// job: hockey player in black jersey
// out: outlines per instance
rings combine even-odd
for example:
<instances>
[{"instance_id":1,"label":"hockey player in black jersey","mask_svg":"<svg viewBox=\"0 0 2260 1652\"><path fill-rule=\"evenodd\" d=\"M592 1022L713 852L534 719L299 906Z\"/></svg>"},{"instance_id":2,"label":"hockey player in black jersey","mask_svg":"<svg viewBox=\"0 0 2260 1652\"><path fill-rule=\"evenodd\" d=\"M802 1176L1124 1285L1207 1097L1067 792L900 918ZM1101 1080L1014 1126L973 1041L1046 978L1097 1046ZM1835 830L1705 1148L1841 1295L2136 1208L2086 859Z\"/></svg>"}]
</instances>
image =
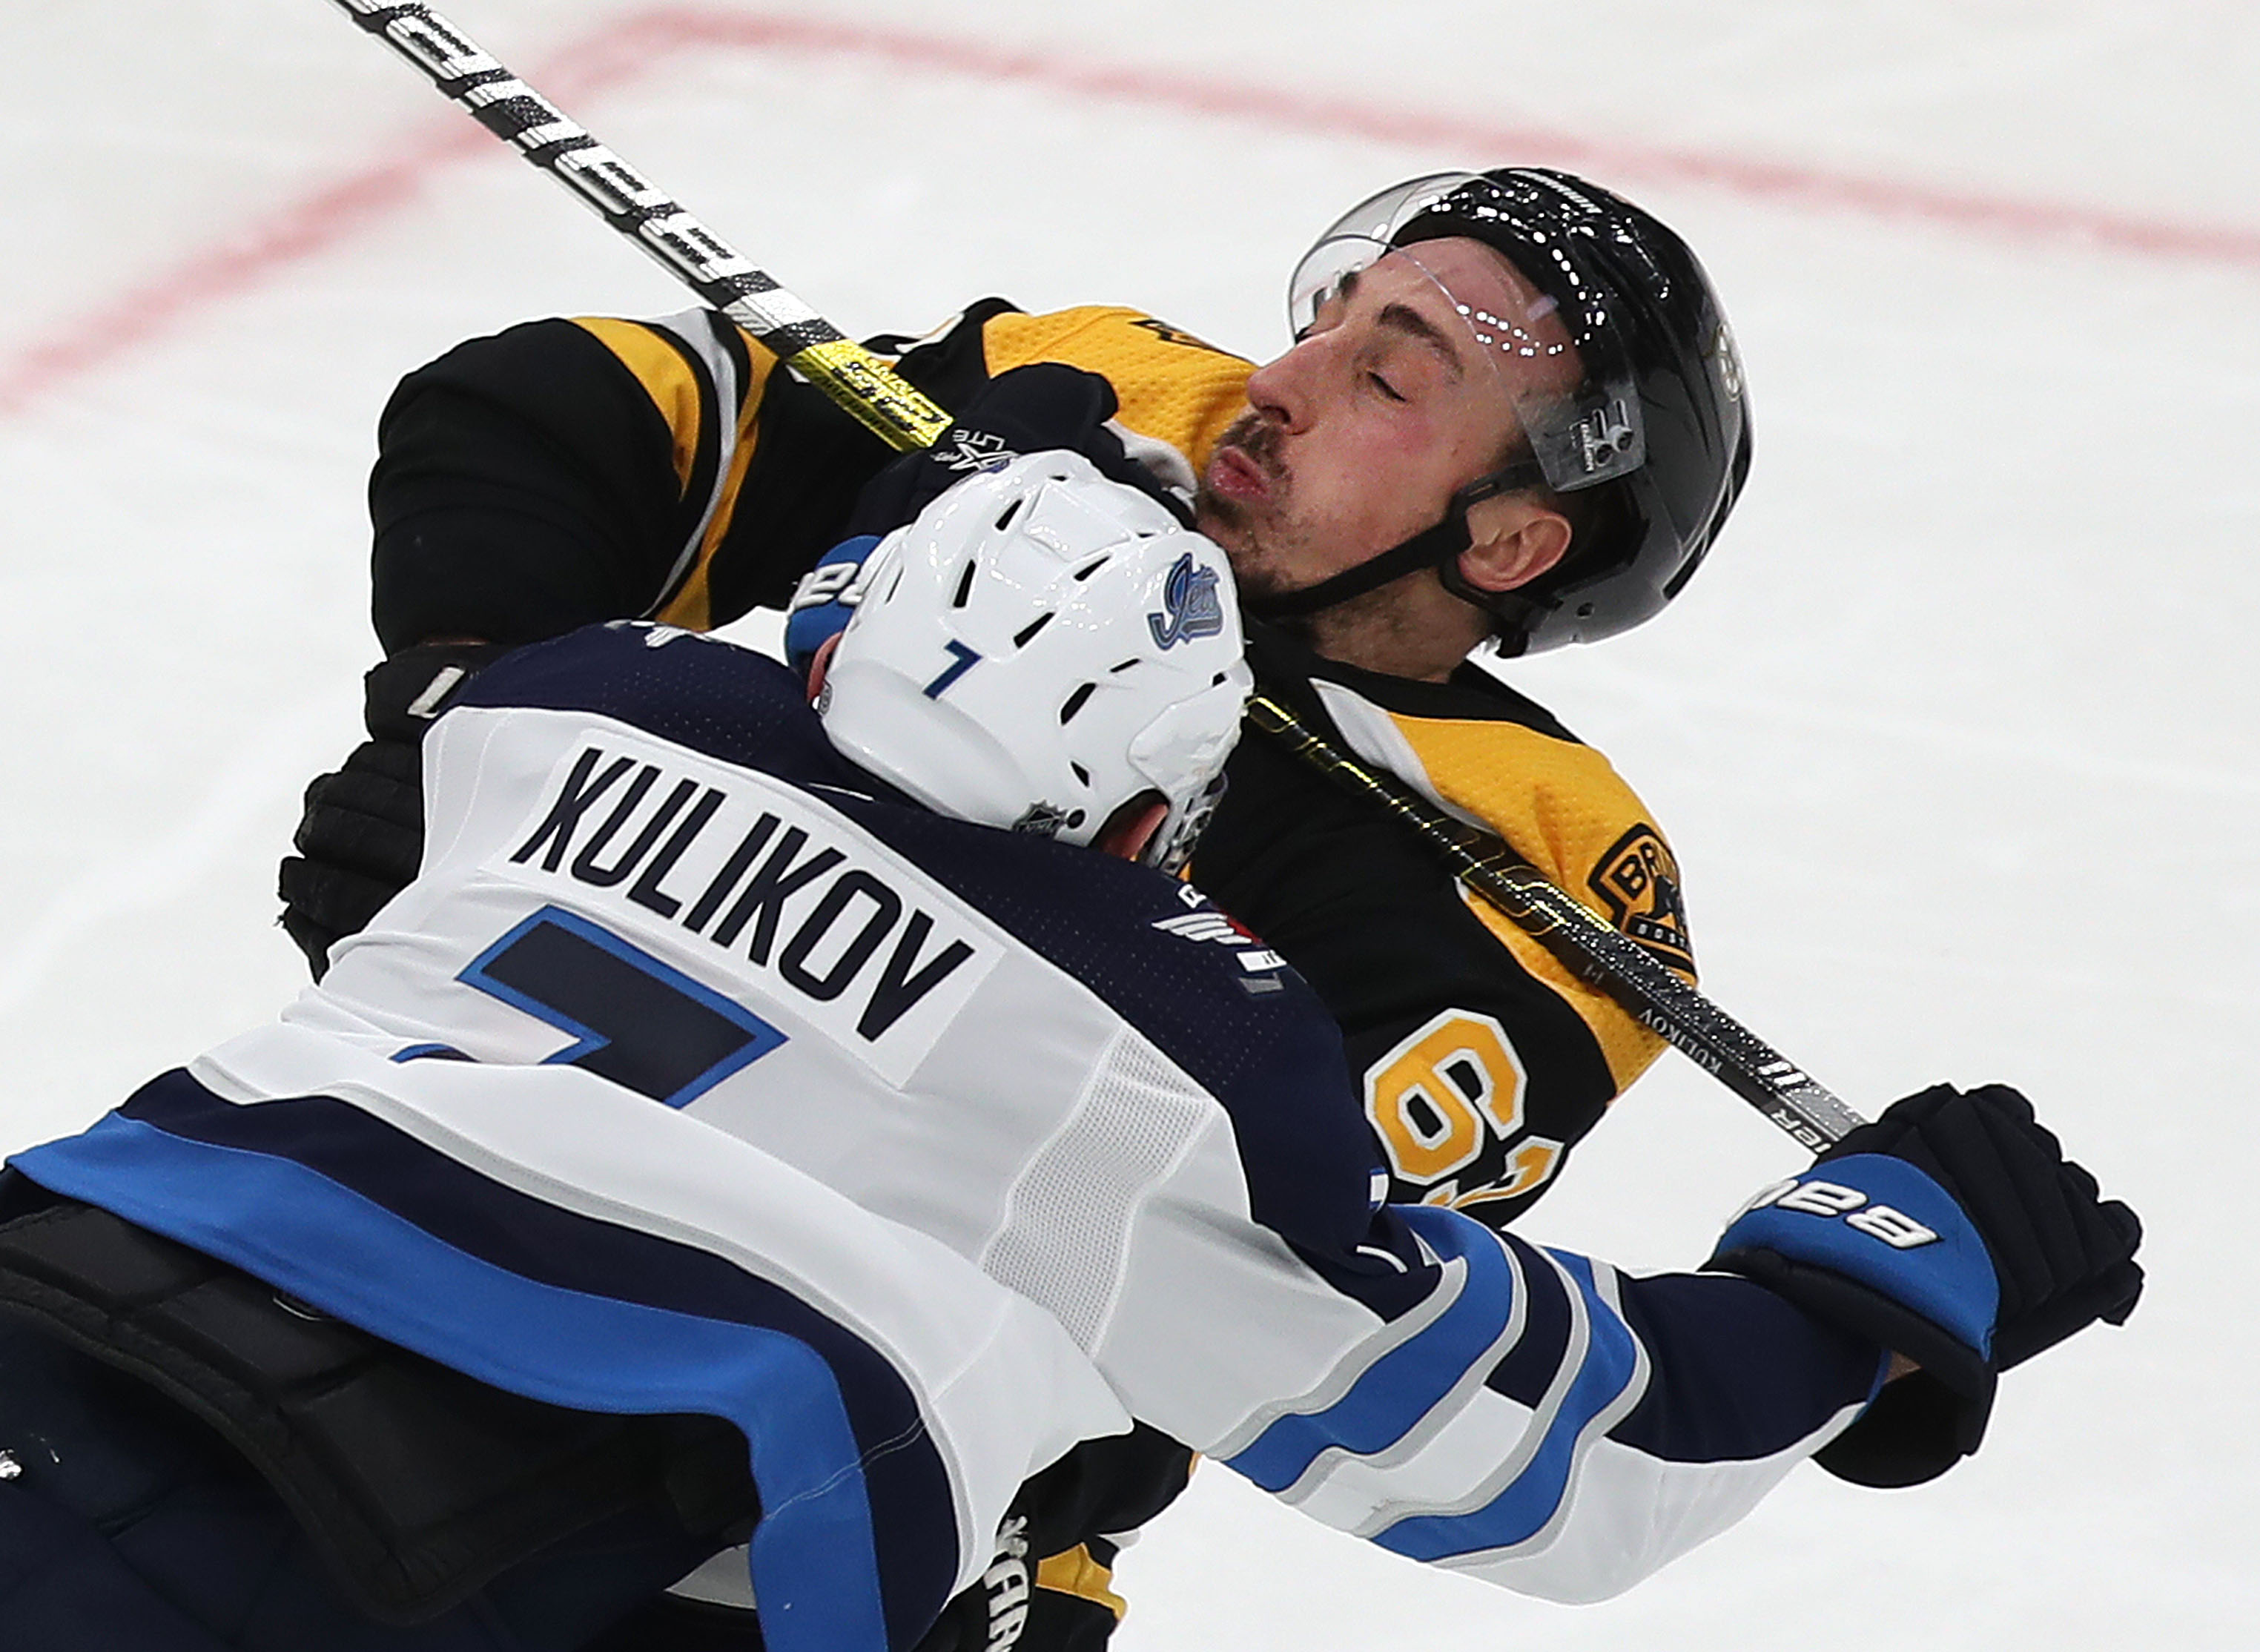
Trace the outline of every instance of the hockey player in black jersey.
<instances>
[{"instance_id":1,"label":"hockey player in black jersey","mask_svg":"<svg viewBox=\"0 0 2260 1652\"><path fill-rule=\"evenodd\" d=\"M1490 636L1506 655L1603 637L1654 614L1685 583L1728 514L1749 461L1748 418L1738 361L1711 283L1680 238L1629 202L1560 173L1510 169L1420 180L1361 205L1319 239L1291 283L1296 347L1262 369L1150 316L1099 306L1037 316L984 300L923 341L878 340L908 377L963 418L976 445L1080 449L1117 476L1196 497L1203 526L1233 550L1262 614L1249 637L1262 687L1362 758L1505 836L1545 872L1692 977L1678 865L1655 818L1602 755L1465 654ZM510 646L598 619L644 615L701 631L790 600L814 561L850 533L883 530L955 473L937 459L899 460L719 317L697 312L650 324L600 318L534 323L465 345L405 380L384 415L372 490L375 629L390 656L368 678L368 742L315 786L282 885L285 924L316 968L412 874L421 848L416 747L427 695ZM1395 1198L1441 1203L1501 1225L1546 1191L1577 1143L1662 1048L1654 1033L1455 882L1402 831L1252 740L1239 752L1198 874L1222 905L1296 964L1336 1015ZM1119 1611L1097 1540L1044 1573L1031 1650L1102 1640ZM1155 1484L1182 1482L1182 1457L1155 1462ZM1029 368L1088 376L1029 385Z\"/></svg>"},{"instance_id":2,"label":"hockey player in black jersey","mask_svg":"<svg viewBox=\"0 0 2260 1652\"><path fill-rule=\"evenodd\" d=\"M1513 168L1420 179L1356 207L1318 240L1291 282L1296 347L1262 368L1136 311L1089 307L1036 317L985 300L924 341L885 341L906 375L962 417L965 440L893 466L877 443L718 316L538 322L466 345L406 379L385 414L373 489L376 631L390 655L368 678L369 742L315 788L283 886L286 923L316 967L414 871L421 844L415 747L431 696L502 649L589 621L642 614L700 631L790 600L812 562L847 534L884 531L984 448L1075 447L1118 478L1191 497L1201 528L1230 549L1249 600L1251 655L1262 685L1311 724L1448 808L1496 828L1549 876L1684 974L1695 969L1677 863L1664 832L1603 756L1466 654L1488 639L1507 655L1606 636L1659 611L1691 578L1732 509L1749 461L1749 417L1738 357L1713 287L1684 241L1638 206L1566 174ZM1248 741L1194 870L1203 887L1307 978L1336 1017L1393 1199L1437 1204L1503 1226L1552 1185L1576 1145L1661 1048L1655 1034L1456 883L1398 827ZM1043 1570L1030 1652L1102 1637L1117 1611L1100 1529ZM1182 1480L1182 1455L1153 1464L1155 1485ZM812 605L836 599L844 573L806 591Z\"/></svg>"},{"instance_id":3,"label":"hockey player in black jersey","mask_svg":"<svg viewBox=\"0 0 2260 1652\"><path fill-rule=\"evenodd\" d=\"M1652 615L1684 586L1728 515L1749 459L1740 367L1711 284L1679 237L1632 204L1565 175L1515 169L1419 181L1357 208L1320 239L1291 283L1297 347L1262 369L1137 311L1092 307L1037 317L986 300L926 342L892 341L903 372L996 445L1071 448L1195 498L1200 526L1230 549L1261 624L1251 633L1262 686L1364 758L1501 833L1560 883L1691 976L1678 869L1663 831L1602 755L1465 656L1489 637L1508 655L1604 637ZM583 622L642 615L701 630L786 602L819 557L853 532L891 528L908 503L957 474L946 457L901 461L720 318L699 312L653 324L603 319L536 323L464 346L406 380L385 413L372 490L375 629L391 657L368 686L373 740L311 795L299 855L284 868L285 922L315 964L413 872L418 850L413 707L437 676ZM1544 1192L1578 1140L1662 1048L1656 1036L1457 885L1400 833L1252 741L1238 756L1201 872L1226 906L1295 962L1337 1014L1399 1198L1436 1200L1503 1222ZM1095 375L1083 390L1021 383L1034 363Z\"/></svg>"},{"instance_id":4,"label":"hockey player in black jersey","mask_svg":"<svg viewBox=\"0 0 2260 1652\"><path fill-rule=\"evenodd\" d=\"M1331 1018L1289 966L1163 868L1193 844L1248 685L1219 547L1072 454L1036 454L951 489L873 552L866 592L807 697L786 669L725 642L645 622L612 622L515 652L434 698L424 867L280 1018L157 1078L88 1131L15 1155L0 1182L0 1620L12 1652L563 1652L589 1648L682 1571L742 1541L761 1639L777 1652L910 1652L968 1584L1089 1527L1072 1455L1144 1426L1190 1443L1311 1514L1401 1555L1559 1600L1613 1594L1733 1522L1807 1454L1844 1451L1863 1478L1920 1477L1977 1443L2000 1370L2135 1304L2136 1227L2007 1091L1926 1091L1749 1203L1700 1272L1630 1278L1587 1256L1539 1248L1441 1205L1394 1205Z\"/></svg>"}]
</instances>

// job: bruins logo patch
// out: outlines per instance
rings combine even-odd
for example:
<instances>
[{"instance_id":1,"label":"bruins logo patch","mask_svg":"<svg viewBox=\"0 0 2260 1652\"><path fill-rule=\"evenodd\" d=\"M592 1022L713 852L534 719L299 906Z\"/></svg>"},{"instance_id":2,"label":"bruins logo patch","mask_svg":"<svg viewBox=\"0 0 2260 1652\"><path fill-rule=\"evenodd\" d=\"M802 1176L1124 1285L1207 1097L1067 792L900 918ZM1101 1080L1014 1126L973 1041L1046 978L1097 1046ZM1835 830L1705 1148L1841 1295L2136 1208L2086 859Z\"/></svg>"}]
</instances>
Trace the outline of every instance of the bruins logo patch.
<instances>
[{"instance_id":1,"label":"bruins logo patch","mask_svg":"<svg viewBox=\"0 0 2260 1652\"><path fill-rule=\"evenodd\" d=\"M1630 938L1641 943L1669 966L1692 976L1694 966L1681 896L1679 871L1671 851L1655 828L1642 822L1627 831L1606 854L1588 876L1588 888L1600 899L1613 924Z\"/></svg>"}]
</instances>

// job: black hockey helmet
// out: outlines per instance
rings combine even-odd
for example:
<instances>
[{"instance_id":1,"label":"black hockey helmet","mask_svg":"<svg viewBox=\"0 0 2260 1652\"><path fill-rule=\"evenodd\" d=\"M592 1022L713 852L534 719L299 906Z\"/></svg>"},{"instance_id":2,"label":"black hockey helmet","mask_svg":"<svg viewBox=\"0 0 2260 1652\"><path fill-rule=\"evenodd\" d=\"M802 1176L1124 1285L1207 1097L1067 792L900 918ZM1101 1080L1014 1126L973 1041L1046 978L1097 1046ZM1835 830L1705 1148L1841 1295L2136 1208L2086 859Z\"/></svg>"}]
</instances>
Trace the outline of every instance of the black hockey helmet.
<instances>
[{"instance_id":1,"label":"black hockey helmet","mask_svg":"<svg viewBox=\"0 0 2260 1652\"><path fill-rule=\"evenodd\" d=\"M1493 613L1502 651L1513 655L1609 636L1649 619L1675 597L1696 569L1732 508L1749 468L1750 437L1741 365L1718 297L1693 253L1671 229L1620 197L1561 171L1513 168L1427 175L1380 193L1342 217L1299 262L1291 286L1291 315L1298 335L1344 275L1393 250L1445 237L1470 237L1498 251L1528 278L1564 325L1584 369L1574 393L1518 406L1532 453L1455 495L1448 520L1293 604L1301 611L1336 600L1425 562L1436 564L1449 590ZM1582 529L1562 563L1529 584L1505 593L1482 592L1459 579L1456 557L1467 542L1463 513L1477 499L1541 482L1559 496L1584 495ZM1535 340L1513 321L1466 311L1480 338L1507 353L1531 353Z\"/></svg>"}]
</instances>

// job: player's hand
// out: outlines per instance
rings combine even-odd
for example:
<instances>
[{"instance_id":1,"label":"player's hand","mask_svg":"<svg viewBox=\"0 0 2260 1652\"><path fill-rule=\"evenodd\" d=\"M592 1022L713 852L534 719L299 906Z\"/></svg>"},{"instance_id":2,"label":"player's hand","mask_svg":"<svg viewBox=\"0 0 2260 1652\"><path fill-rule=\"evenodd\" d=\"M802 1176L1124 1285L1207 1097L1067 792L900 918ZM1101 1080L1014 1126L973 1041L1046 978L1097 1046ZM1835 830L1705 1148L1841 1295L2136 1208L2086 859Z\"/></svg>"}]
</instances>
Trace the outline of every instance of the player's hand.
<instances>
[{"instance_id":1,"label":"player's hand","mask_svg":"<svg viewBox=\"0 0 2260 1652\"><path fill-rule=\"evenodd\" d=\"M1999 1374L2097 1320L2123 1323L2141 1295L2140 1222L2125 1203L2103 1199L2093 1176L2064 1155L2020 1093L1999 1085L1963 1093L1942 1085L1903 1100L1830 1149L1807 1174L1767 1191L1727 1229L1711 1263L1764 1283L1817 1316L1914 1360L1922 1370L1887 1387L1857 1425L1819 1455L1824 1467L1864 1484L1906 1484L1940 1473L1981 1440Z\"/></svg>"},{"instance_id":2,"label":"player's hand","mask_svg":"<svg viewBox=\"0 0 2260 1652\"><path fill-rule=\"evenodd\" d=\"M1037 363L1009 370L985 383L958 411L952 426L932 448L893 461L866 485L849 519L846 537L880 536L906 524L952 484L1026 454L1063 449L1081 454L1110 480L1136 488L1163 504L1183 523L1190 526L1191 468L1185 468L1182 495L1129 454L1119 426L1109 428L1119 407L1114 390L1104 377L1059 363Z\"/></svg>"},{"instance_id":3,"label":"player's hand","mask_svg":"<svg viewBox=\"0 0 2260 1652\"><path fill-rule=\"evenodd\" d=\"M293 840L298 853L282 861L278 878L282 926L305 955L315 979L323 976L333 943L364 928L380 908L417 876L425 841L419 747L424 733L450 695L475 671L508 650L499 644L434 643L402 650L364 676L364 716L370 738L348 755L340 771L318 776L306 789L304 813Z\"/></svg>"}]
</instances>

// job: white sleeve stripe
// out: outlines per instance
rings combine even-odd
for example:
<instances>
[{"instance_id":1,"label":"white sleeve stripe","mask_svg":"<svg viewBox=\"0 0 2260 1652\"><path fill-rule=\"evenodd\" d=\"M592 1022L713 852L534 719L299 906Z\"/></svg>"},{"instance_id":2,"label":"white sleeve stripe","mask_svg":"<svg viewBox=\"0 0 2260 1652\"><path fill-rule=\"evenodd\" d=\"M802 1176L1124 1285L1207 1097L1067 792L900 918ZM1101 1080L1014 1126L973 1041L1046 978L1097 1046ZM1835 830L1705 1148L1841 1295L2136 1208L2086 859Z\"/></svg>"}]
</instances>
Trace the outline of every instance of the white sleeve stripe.
<instances>
[{"instance_id":1,"label":"white sleeve stripe","mask_svg":"<svg viewBox=\"0 0 2260 1652\"><path fill-rule=\"evenodd\" d=\"M1548 1600L1580 1605L1613 1597L1743 1518L1790 1470L1856 1416L1861 1406L1847 1405L1813 1434L1766 1456L1728 1463L1670 1462L1606 1437L1597 1441L1579 1470L1578 1492L1547 1534L1546 1543L1442 1558L1439 1565Z\"/></svg>"},{"instance_id":2,"label":"white sleeve stripe","mask_svg":"<svg viewBox=\"0 0 2260 1652\"><path fill-rule=\"evenodd\" d=\"M1262 1406L1208 1453L1227 1462L1239 1458L1284 1419L1310 1417L1330 1411L1384 1357L1428 1328L1453 1307L1465 1291L1470 1271L1466 1263L1455 1258L1441 1262L1437 1286L1421 1302L1361 1343L1353 1355L1329 1370L1322 1382L1303 1395Z\"/></svg>"},{"instance_id":3,"label":"white sleeve stripe","mask_svg":"<svg viewBox=\"0 0 2260 1652\"><path fill-rule=\"evenodd\" d=\"M1571 1383L1526 1466L1483 1507L1461 1514L1415 1516L1400 1520L1372 1540L1384 1548L1425 1561L1505 1548L1541 1540L1563 1511L1583 1458L1598 1439L1639 1401L1649 1376L1647 1355L1613 1304L1613 1291L1595 1279L1591 1264L1581 1256L1556 1256L1577 1285L1591 1337Z\"/></svg>"},{"instance_id":4,"label":"white sleeve stripe","mask_svg":"<svg viewBox=\"0 0 2260 1652\"><path fill-rule=\"evenodd\" d=\"M1513 1280L1513 1297L1508 1321L1490 1346L1470 1362L1458 1381L1398 1439L1375 1451L1358 1453L1336 1445L1321 1452L1301 1478L1282 1493L1283 1499L1300 1506L1344 1471L1353 1471L1360 1481L1377 1473L1393 1475L1423 1454L1463 1415L1483 1388L1491 1370L1520 1340L1526 1329L1527 1298L1520 1262L1511 1248L1505 1249Z\"/></svg>"},{"instance_id":5,"label":"white sleeve stripe","mask_svg":"<svg viewBox=\"0 0 2260 1652\"><path fill-rule=\"evenodd\" d=\"M1325 1410L1279 1417L1248 1446L1226 1459L1235 1470L1275 1494L1298 1481L1322 1451L1334 1445L1360 1455L1382 1451L1403 1438L1453 1391L1468 1369L1484 1360L1513 1319L1517 1285L1505 1246L1486 1228L1456 1213L1412 1207L1405 1214L1408 1222L1419 1218L1426 1237L1441 1253L1464 1264L1466 1281L1456 1299L1427 1327L1365 1366L1346 1392Z\"/></svg>"},{"instance_id":6,"label":"white sleeve stripe","mask_svg":"<svg viewBox=\"0 0 2260 1652\"><path fill-rule=\"evenodd\" d=\"M1383 768L1422 794L1428 801L1467 824L1491 832L1491 825L1469 810L1445 798L1431 779L1421 759L1389 713L1346 687L1319 676L1310 680L1328 715L1359 756Z\"/></svg>"},{"instance_id":7,"label":"white sleeve stripe","mask_svg":"<svg viewBox=\"0 0 2260 1652\"><path fill-rule=\"evenodd\" d=\"M1467 1488L1448 1498L1408 1495L1410 1487L1391 1487L1397 1495L1377 1503L1375 1512L1359 1525L1356 1534L1373 1539L1401 1521L1427 1518L1455 1519L1481 1513L1513 1489L1556 1434L1563 1412L1577 1393L1594 1338L1594 1318L1581 1284L1554 1254L1535 1247L1520 1248L1550 1268L1564 1299L1568 1316L1551 1380L1535 1407L1518 1406L1525 1420L1513 1441L1491 1459L1492 1466ZM1519 1248L1501 1242L1511 1256Z\"/></svg>"}]
</instances>

